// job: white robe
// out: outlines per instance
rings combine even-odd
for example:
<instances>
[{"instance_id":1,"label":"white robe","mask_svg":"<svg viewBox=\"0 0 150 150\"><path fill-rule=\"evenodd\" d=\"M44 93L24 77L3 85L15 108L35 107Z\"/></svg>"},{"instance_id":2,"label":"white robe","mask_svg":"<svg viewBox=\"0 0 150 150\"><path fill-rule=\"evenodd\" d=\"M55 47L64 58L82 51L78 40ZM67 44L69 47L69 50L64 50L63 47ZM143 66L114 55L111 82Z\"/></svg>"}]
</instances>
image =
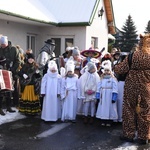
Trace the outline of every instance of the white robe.
<instances>
[{"instance_id":1,"label":"white robe","mask_svg":"<svg viewBox=\"0 0 150 150\"><path fill-rule=\"evenodd\" d=\"M100 99L97 110L96 115L96 117L102 119L111 120L118 119L117 108L116 102L114 103L112 103L112 93L115 92L113 93L118 93L118 81L114 78L112 77L108 79L100 79L102 80L98 83L97 92L101 93L100 94Z\"/></svg>"},{"instance_id":2,"label":"white robe","mask_svg":"<svg viewBox=\"0 0 150 150\"><path fill-rule=\"evenodd\" d=\"M62 121L69 120L74 120L76 119L77 103L77 92L78 82L78 78L76 75L75 77L69 78L67 77L66 79L65 76L62 80L61 87L61 98L63 101L62 115L61 119Z\"/></svg>"},{"instance_id":3,"label":"white robe","mask_svg":"<svg viewBox=\"0 0 150 150\"><path fill-rule=\"evenodd\" d=\"M119 81L118 84L118 94L117 105L118 117L118 121L121 122L122 122L122 109L123 101L124 91L124 87L125 81Z\"/></svg>"},{"instance_id":4,"label":"white robe","mask_svg":"<svg viewBox=\"0 0 150 150\"><path fill-rule=\"evenodd\" d=\"M45 120L46 121L57 121L60 117L61 119L61 105L60 98L57 97L57 94L60 94L61 78L61 76L57 73L53 75L49 70L48 71L44 76L42 79L41 86L41 94L45 94L45 96L43 102L43 106L42 110L41 119Z\"/></svg>"},{"instance_id":5,"label":"white robe","mask_svg":"<svg viewBox=\"0 0 150 150\"><path fill-rule=\"evenodd\" d=\"M90 108L86 108L83 103L85 103L94 101L95 104L95 94L97 90L97 85L100 80L100 78L97 72L93 73L92 74L87 71L79 78L79 93L80 95L78 100L77 113L77 114L81 115L79 114L85 114L85 111ZM91 95L89 95L85 93L88 90L92 90L95 92ZM91 109L93 109L92 107Z\"/></svg>"}]
</instances>

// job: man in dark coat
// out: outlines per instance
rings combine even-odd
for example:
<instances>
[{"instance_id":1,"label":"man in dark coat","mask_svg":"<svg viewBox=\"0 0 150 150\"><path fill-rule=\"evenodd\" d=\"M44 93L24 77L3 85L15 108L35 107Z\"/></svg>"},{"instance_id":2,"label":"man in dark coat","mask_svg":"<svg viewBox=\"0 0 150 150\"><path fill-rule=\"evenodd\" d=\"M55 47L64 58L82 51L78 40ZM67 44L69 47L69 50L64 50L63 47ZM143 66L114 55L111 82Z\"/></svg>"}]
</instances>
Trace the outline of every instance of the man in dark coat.
<instances>
[{"instance_id":1,"label":"man in dark coat","mask_svg":"<svg viewBox=\"0 0 150 150\"><path fill-rule=\"evenodd\" d=\"M16 47L13 46L8 44L8 41L7 36L1 36L0 41L0 57L4 56L6 59L6 69L12 72L13 78L15 82L16 80L17 82L16 74L17 76L17 71L21 63L20 57L19 56L19 52L16 48ZM18 105L19 98L18 93L16 86L16 82L15 83L14 87L15 89L15 90L13 94L14 98L14 105ZM15 112L15 111L11 109L11 97L8 96L8 98L6 98L7 111L11 112ZM3 98L1 94L0 97L1 100Z\"/></svg>"}]
</instances>

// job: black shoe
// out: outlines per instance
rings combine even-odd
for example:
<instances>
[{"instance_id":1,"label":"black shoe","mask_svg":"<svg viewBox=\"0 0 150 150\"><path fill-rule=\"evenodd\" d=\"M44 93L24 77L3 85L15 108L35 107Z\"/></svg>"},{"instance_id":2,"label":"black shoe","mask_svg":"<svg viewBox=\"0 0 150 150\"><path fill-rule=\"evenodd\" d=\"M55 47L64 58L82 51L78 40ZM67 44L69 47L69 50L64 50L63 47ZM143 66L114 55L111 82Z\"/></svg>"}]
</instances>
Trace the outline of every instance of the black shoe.
<instances>
[{"instance_id":1,"label":"black shoe","mask_svg":"<svg viewBox=\"0 0 150 150\"><path fill-rule=\"evenodd\" d=\"M87 124L88 123L88 119L85 115L84 120L84 124Z\"/></svg>"},{"instance_id":2,"label":"black shoe","mask_svg":"<svg viewBox=\"0 0 150 150\"><path fill-rule=\"evenodd\" d=\"M4 116L5 114L3 110L1 108L0 110L0 115Z\"/></svg>"},{"instance_id":3,"label":"black shoe","mask_svg":"<svg viewBox=\"0 0 150 150\"><path fill-rule=\"evenodd\" d=\"M71 120L72 123L76 123L76 120Z\"/></svg>"},{"instance_id":4,"label":"black shoe","mask_svg":"<svg viewBox=\"0 0 150 150\"><path fill-rule=\"evenodd\" d=\"M90 124L93 124L94 122L94 117L91 117L90 120Z\"/></svg>"},{"instance_id":5,"label":"black shoe","mask_svg":"<svg viewBox=\"0 0 150 150\"><path fill-rule=\"evenodd\" d=\"M120 136L120 140L128 142L134 142L133 138L128 138L124 136Z\"/></svg>"},{"instance_id":6,"label":"black shoe","mask_svg":"<svg viewBox=\"0 0 150 150\"><path fill-rule=\"evenodd\" d=\"M138 139L138 141L137 139L138 144L143 145L149 144L149 140Z\"/></svg>"},{"instance_id":7,"label":"black shoe","mask_svg":"<svg viewBox=\"0 0 150 150\"><path fill-rule=\"evenodd\" d=\"M14 110L13 111L11 107L9 107L9 109L8 107L6 111L7 111L11 113L17 112Z\"/></svg>"}]
</instances>

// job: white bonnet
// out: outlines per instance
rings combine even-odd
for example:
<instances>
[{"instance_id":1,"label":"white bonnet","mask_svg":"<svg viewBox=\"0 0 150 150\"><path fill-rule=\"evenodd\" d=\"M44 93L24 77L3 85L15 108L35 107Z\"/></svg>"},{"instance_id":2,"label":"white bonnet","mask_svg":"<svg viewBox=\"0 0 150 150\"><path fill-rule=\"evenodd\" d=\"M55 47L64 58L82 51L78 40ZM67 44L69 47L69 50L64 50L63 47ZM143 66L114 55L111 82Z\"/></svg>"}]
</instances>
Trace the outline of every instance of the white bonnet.
<instances>
[{"instance_id":1,"label":"white bonnet","mask_svg":"<svg viewBox=\"0 0 150 150\"><path fill-rule=\"evenodd\" d=\"M68 71L72 71L74 74L75 64L74 66L74 61L70 60L68 60L66 64L66 73L68 73Z\"/></svg>"},{"instance_id":2,"label":"white bonnet","mask_svg":"<svg viewBox=\"0 0 150 150\"><path fill-rule=\"evenodd\" d=\"M53 69L57 71L58 70L56 62L53 60L52 60L48 63L48 67L51 71Z\"/></svg>"},{"instance_id":3,"label":"white bonnet","mask_svg":"<svg viewBox=\"0 0 150 150\"><path fill-rule=\"evenodd\" d=\"M102 62L101 66L103 69L103 71L106 69L110 70L112 73L112 64L110 60L106 60Z\"/></svg>"}]
</instances>

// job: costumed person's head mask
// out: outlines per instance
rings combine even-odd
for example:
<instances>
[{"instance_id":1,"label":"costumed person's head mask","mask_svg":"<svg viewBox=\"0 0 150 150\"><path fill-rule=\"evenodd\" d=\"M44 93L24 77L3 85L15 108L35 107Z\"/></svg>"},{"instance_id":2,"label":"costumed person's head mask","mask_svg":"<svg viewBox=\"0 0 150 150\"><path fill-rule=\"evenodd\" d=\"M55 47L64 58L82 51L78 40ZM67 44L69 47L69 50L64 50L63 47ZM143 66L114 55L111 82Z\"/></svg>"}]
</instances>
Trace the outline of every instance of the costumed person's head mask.
<instances>
[{"instance_id":1,"label":"costumed person's head mask","mask_svg":"<svg viewBox=\"0 0 150 150\"><path fill-rule=\"evenodd\" d=\"M140 50L146 53L150 53L150 34L146 34L144 35L140 35L140 37L139 50Z\"/></svg>"}]
</instances>

